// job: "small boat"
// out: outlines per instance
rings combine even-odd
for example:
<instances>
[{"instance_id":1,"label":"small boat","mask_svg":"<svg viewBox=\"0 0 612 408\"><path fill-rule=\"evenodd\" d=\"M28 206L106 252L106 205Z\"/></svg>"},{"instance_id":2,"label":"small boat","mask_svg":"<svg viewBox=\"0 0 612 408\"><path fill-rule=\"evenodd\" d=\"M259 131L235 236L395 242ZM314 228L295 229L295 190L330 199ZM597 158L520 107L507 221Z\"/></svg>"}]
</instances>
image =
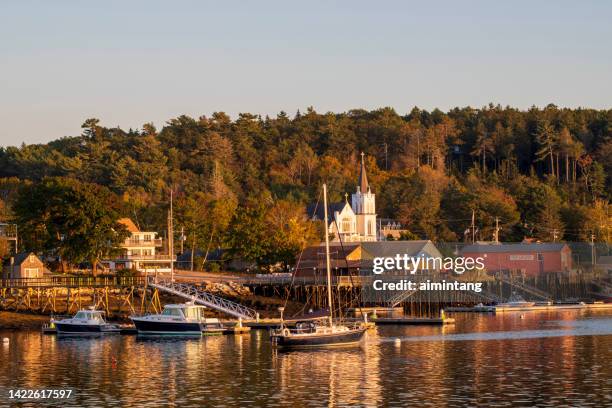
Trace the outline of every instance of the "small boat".
<instances>
[{"instance_id":1,"label":"small boat","mask_svg":"<svg viewBox=\"0 0 612 408\"><path fill-rule=\"evenodd\" d=\"M140 335L203 335L222 334L224 330L223 325L215 318L204 318L204 306L195 305L192 303L184 304L166 304L161 314L154 314L143 316L132 316L131 319Z\"/></svg>"},{"instance_id":2,"label":"small boat","mask_svg":"<svg viewBox=\"0 0 612 408\"><path fill-rule=\"evenodd\" d=\"M103 316L104 312L93 308L80 310L73 316L74 317L57 320L52 319L49 327L55 327L58 335L76 335L99 334L104 334L119 333L120 331L119 327L115 325L107 323Z\"/></svg>"},{"instance_id":3,"label":"small boat","mask_svg":"<svg viewBox=\"0 0 612 408\"><path fill-rule=\"evenodd\" d=\"M328 315L323 324L317 324L313 321L297 324L295 329L290 329L285 326L283 319L283 307L279 308L281 315L281 325L279 329L272 331L270 337L273 346L281 348L299 348L320 347L343 346L358 345L367 330L366 322L362 323L343 324L342 322L334 322L333 315L333 304L331 284L331 275L329 241L329 236L325 233L326 264L327 276L327 291L329 310ZM327 194L326 185L323 183L324 213L324 225L327 225L328 216L327 207Z\"/></svg>"}]
</instances>

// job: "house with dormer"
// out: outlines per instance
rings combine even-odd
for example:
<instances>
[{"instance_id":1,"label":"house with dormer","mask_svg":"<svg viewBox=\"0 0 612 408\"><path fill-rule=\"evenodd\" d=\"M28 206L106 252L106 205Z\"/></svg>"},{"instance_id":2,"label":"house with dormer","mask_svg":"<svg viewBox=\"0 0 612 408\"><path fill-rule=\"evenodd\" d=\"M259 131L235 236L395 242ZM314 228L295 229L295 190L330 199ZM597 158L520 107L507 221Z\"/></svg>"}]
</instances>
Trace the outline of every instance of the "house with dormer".
<instances>
[{"instance_id":1,"label":"house with dormer","mask_svg":"<svg viewBox=\"0 0 612 408\"><path fill-rule=\"evenodd\" d=\"M103 260L102 264L112 271L116 271L124 269L130 269L146 273L154 273L158 272L163 273L170 272L172 263L176 258L172 259L168 253L167 243L165 244L162 239L158 237L158 233L151 231L141 231L131 219L127 218L118 219L118 222L126 227L130 234L120 246L118 255L110 259Z\"/></svg>"}]
</instances>

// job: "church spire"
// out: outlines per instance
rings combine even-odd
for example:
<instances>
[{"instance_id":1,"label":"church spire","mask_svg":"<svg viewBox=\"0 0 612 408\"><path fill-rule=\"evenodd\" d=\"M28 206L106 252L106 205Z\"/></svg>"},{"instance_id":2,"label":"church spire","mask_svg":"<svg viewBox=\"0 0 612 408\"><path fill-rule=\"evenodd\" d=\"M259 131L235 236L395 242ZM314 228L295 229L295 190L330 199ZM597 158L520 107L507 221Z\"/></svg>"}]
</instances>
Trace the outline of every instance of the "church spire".
<instances>
[{"instance_id":1,"label":"church spire","mask_svg":"<svg viewBox=\"0 0 612 408\"><path fill-rule=\"evenodd\" d=\"M361 193L364 194L369 190L369 186L366 173L364 157L365 155L362 151L361 156L361 166L359 178L359 188Z\"/></svg>"}]
</instances>

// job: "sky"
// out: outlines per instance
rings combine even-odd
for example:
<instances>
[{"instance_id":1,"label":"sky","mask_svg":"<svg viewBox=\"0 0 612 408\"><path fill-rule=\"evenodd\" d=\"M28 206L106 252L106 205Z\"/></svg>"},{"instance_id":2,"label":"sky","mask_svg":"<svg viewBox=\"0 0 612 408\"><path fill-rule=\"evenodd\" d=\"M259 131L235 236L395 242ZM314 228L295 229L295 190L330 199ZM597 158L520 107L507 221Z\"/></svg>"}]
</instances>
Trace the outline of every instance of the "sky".
<instances>
[{"instance_id":1,"label":"sky","mask_svg":"<svg viewBox=\"0 0 612 408\"><path fill-rule=\"evenodd\" d=\"M584 107L608 109L612 106L612 2L603 1L313 1L106 1L102 2L5 0L0 2L0 146L48 142L61 137L79 135L84 119L96 117L107 127L138 128L151 121L160 129L168 120L183 114L196 117L222 111L235 118L240 111L273 116L282 110L291 114L311 106L318 112L343 112L355 108L373 109L390 106L402 115L415 107L446 110L456 106L482 107L491 102L525 109L550 103L563 107Z\"/></svg>"}]
</instances>

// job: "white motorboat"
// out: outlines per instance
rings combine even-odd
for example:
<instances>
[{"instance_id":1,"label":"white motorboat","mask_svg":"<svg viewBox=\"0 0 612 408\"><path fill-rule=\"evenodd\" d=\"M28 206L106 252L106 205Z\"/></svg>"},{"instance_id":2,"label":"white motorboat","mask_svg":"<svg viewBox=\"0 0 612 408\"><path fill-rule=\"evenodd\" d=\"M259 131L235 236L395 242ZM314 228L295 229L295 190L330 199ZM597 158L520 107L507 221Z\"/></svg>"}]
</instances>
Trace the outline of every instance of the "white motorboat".
<instances>
[{"instance_id":1,"label":"white motorboat","mask_svg":"<svg viewBox=\"0 0 612 408\"><path fill-rule=\"evenodd\" d=\"M96 334L117 333L121 332L118 326L106 322L103 316L104 312L92 308L88 309L79 310L73 317L59 320L51 319L51 326L56 328L57 334L66 335L77 335Z\"/></svg>"},{"instance_id":2,"label":"white motorboat","mask_svg":"<svg viewBox=\"0 0 612 408\"><path fill-rule=\"evenodd\" d=\"M132 316L131 319L138 330L138 334L147 335L203 335L222 334L224 329L220 321L216 318L205 318L204 313L205 307L189 303L184 304L171 304L165 305L161 314L154 314L143 316Z\"/></svg>"}]
</instances>

